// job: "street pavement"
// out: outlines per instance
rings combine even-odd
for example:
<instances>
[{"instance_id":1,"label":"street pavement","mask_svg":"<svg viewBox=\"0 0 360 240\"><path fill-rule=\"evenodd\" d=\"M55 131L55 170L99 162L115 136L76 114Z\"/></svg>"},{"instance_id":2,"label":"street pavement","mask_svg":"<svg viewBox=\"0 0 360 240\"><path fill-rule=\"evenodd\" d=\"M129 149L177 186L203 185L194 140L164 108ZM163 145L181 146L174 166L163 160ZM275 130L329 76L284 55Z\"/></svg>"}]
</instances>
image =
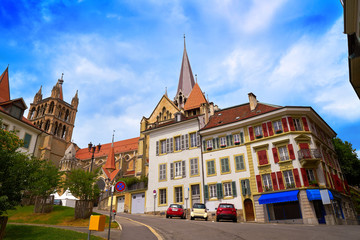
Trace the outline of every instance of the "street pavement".
<instances>
[{"instance_id":1,"label":"street pavement","mask_svg":"<svg viewBox=\"0 0 360 240\"><path fill-rule=\"evenodd\" d=\"M151 226L155 231L161 235L162 239L180 240L184 239L188 240L230 239L237 239L246 240L259 239L270 240L268 239L285 240L309 240L313 239L320 240L333 240L344 239L351 240L360 240L360 225L338 225L334 226L322 225L285 224L279 224L241 223L234 223L230 221L226 222L216 222L200 220L185 220L176 218L168 219L158 216L139 214L118 214L120 218L125 217ZM142 238L136 238L137 232L134 232L130 239L144 239Z\"/></svg>"}]
</instances>

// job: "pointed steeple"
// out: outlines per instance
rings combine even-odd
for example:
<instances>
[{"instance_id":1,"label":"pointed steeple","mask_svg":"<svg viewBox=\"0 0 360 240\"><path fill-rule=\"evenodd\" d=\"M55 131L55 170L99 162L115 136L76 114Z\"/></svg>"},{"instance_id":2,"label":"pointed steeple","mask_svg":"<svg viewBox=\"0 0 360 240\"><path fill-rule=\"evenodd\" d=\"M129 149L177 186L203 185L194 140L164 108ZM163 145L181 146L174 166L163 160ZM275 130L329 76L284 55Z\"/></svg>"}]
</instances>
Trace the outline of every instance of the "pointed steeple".
<instances>
[{"instance_id":1,"label":"pointed steeple","mask_svg":"<svg viewBox=\"0 0 360 240\"><path fill-rule=\"evenodd\" d=\"M112 171L116 169L115 164L114 147L114 134L115 130L114 130L112 139L112 143L109 154L108 153L108 157L105 166L104 164L104 168L111 172Z\"/></svg>"},{"instance_id":2,"label":"pointed steeple","mask_svg":"<svg viewBox=\"0 0 360 240\"><path fill-rule=\"evenodd\" d=\"M8 66L5 70L0 77L0 102L10 101L10 92L9 83Z\"/></svg>"},{"instance_id":3,"label":"pointed steeple","mask_svg":"<svg viewBox=\"0 0 360 240\"><path fill-rule=\"evenodd\" d=\"M195 84L194 78L189 60L186 49L185 34L184 37L184 48L182 61L180 73L178 86L177 93L175 97L175 101L176 101L178 107L181 108L183 107L186 100L189 96L191 91Z\"/></svg>"},{"instance_id":4,"label":"pointed steeple","mask_svg":"<svg viewBox=\"0 0 360 240\"><path fill-rule=\"evenodd\" d=\"M34 97L34 101L32 102L36 103L42 100L42 84L39 90Z\"/></svg>"},{"instance_id":5,"label":"pointed steeple","mask_svg":"<svg viewBox=\"0 0 360 240\"><path fill-rule=\"evenodd\" d=\"M78 92L78 90L77 90L75 95L72 99L71 105L75 108L77 108L79 103Z\"/></svg>"}]
</instances>

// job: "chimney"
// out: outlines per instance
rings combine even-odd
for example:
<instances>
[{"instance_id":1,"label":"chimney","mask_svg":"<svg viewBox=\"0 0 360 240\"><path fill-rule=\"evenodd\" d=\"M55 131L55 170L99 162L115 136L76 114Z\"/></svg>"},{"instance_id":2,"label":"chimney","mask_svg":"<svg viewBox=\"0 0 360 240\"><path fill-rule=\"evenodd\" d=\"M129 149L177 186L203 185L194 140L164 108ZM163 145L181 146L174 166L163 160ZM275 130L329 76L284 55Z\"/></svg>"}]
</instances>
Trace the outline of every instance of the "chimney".
<instances>
[{"instance_id":1,"label":"chimney","mask_svg":"<svg viewBox=\"0 0 360 240\"><path fill-rule=\"evenodd\" d=\"M253 111L254 111L257 105L257 101L256 96L252 93L248 93L249 100L250 106L250 110Z\"/></svg>"}]
</instances>

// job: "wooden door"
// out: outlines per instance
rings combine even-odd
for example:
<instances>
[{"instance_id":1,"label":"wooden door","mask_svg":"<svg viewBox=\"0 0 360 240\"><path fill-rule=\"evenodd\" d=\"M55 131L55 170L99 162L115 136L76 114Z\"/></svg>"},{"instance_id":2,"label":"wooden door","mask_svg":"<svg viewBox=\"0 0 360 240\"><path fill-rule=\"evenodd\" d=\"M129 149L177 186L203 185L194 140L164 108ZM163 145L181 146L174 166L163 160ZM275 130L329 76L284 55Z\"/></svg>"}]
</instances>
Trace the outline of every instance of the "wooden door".
<instances>
[{"instance_id":1,"label":"wooden door","mask_svg":"<svg viewBox=\"0 0 360 240\"><path fill-rule=\"evenodd\" d=\"M246 199L244 202L244 207L245 211L246 221L253 221L255 220L254 213L253 204L251 199Z\"/></svg>"}]
</instances>

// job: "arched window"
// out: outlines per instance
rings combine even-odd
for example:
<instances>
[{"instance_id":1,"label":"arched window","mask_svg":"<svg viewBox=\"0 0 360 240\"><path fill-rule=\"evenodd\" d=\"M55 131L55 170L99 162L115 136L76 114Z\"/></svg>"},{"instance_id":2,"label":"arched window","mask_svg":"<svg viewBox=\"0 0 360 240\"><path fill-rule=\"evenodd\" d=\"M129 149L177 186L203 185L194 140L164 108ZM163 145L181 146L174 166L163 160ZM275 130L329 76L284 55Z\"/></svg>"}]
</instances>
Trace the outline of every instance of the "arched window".
<instances>
[{"instance_id":1,"label":"arched window","mask_svg":"<svg viewBox=\"0 0 360 240\"><path fill-rule=\"evenodd\" d=\"M52 113L53 113L54 107L54 102L51 102L49 107L49 111L47 112Z\"/></svg>"},{"instance_id":2,"label":"arched window","mask_svg":"<svg viewBox=\"0 0 360 240\"><path fill-rule=\"evenodd\" d=\"M66 127L64 124L62 131L61 138L63 138L64 140L66 133Z\"/></svg>"},{"instance_id":3,"label":"arched window","mask_svg":"<svg viewBox=\"0 0 360 240\"><path fill-rule=\"evenodd\" d=\"M56 135L58 131L58 124L56 121L54 130L53 134Z\"/></svg>"},{"instance_id":4,"label":"arched window","mask_svg":"<svg viewBox=\"0 0 360 240\"><path fill-rule=\"evenodd\" d=\"M30 112L30 119L33 119L34 117L35 108L33 107Z\"/></svg>"},{"instance_id":5,"label":"arched window","mask_svg":"<svg viewBox=\"0 0 360 240\"><path fill-rule=\"evenodd\" d=\"M39 116L40 107L38 105L36 115L35 117Z\"/></svg>"},{"instance_id":6,"label":"arched window","mask_svg":"<svg viewBox=\"0 0 360 240\"><path fill-rule=\"evenodd\" d=\"M51 121L47 120L45 125L45 129L43 129L47 132L49 129L50 125L50 122Z\"/></svg>"},{"instance_id":7,"label":"arched window","mask_svg":"<svg viewBox=\"0 0 360 240\"><path fill-rule=\"evenodd\" d=\"M65 117L65 121L68 121L69 119L69 110L66 110Z\"/></svg>"},{"instance_id":8,"label":"arched window","mask_svg":"<svg viewBox=\"0 0 360 240\"><path fill-rule=\"evenodd\" d=\"M62 124L59 124L58 130L56 135L60 137L61 136L62 126L63 128Z\"/></svg>"}]
</instances>

